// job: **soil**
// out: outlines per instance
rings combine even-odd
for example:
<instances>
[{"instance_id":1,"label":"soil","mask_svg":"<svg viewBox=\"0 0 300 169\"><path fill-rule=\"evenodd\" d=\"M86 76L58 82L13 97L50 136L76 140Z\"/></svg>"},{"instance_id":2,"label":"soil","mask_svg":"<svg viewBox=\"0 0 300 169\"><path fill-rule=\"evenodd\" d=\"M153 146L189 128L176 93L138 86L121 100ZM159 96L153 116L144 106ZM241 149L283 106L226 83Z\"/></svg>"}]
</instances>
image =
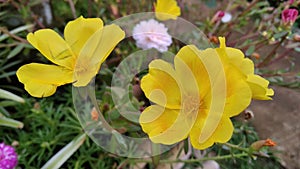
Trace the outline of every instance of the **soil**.
<instances>
[{"instance_id":1,"label":"soil","mask_svg":"<svg viewBox=\"0 0 300 169\"><path fill-rule=\"evenodd\" d=\"M274 89L275 93L273 100L269 101L253 101L250 108L254 113L255 118L252 121L252 123L256 129L261 139L270 138L275 141L278 145L274 148L279 151L278 156L281 160L282 165L288 169L300 169L300 103L300 90L277 86L270 86ZM289 54L295 59L295 68L292 73L300 72L300 60L299 53L293 52ZM287 60L283 60L281 61L269 66L268 69L280 69L285 68L289 65ZM295 79L291 78L286 78L287 81L291 81Z\"/></svg>"},{"instance_id":2,"label":"soil","mask_svg":"<svg viewBox=\"0 0 300 169\"><path fill-rule=\"evenodd\" d=\"M270 138L277 143L277 147L273 147L280 152L277 155L281 160L282 165L288 169L300 169L300 112L299 114L300 107L299 100L300 102L300 93L293 89L283 88L285 87L272 86L275 92L275 96L274 96L272 101L254 101L250 107L250 108L254 113L254 118L252 121L252 123L256 129L260 138L263 139Z\"/></svg>"}]
</instances>

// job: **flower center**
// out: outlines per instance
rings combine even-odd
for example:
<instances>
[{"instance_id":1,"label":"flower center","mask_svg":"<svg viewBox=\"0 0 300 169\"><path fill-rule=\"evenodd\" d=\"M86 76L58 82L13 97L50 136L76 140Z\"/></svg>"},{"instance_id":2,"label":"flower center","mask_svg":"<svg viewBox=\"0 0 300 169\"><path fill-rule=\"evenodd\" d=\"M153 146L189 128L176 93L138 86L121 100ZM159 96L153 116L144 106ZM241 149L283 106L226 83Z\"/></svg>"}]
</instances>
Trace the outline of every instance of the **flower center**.
<instances>
[{"instance_id":1,"label":"flower center","mask_svg":"<svg viewBox=\"0 0 300 169\"><path fill-rule=\"evenodd\" d=\"M198 111L200 107L200 97L192 96L186 96L184 97L183 108L184 112L188 113Z\"/></svg>"},{"instance_id":2,"label":"flower center","mask_svg":"<svg viewBox=\"0 0 300 169\"><path fill-rule=\"evenodd\" d=\"M75 66L75 71L77 75L83 74L85 72L89 69L87 65L87 63L80 62L82 63L77 63Z\"/></svg>"}]
</instances>

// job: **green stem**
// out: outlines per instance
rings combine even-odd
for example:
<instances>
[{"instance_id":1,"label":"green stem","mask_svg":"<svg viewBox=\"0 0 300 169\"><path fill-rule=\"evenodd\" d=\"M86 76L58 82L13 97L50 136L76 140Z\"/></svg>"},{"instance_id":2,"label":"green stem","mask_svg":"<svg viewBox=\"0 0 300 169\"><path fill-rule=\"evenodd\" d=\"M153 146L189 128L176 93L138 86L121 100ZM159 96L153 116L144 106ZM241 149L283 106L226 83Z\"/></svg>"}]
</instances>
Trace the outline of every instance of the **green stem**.
<instances>
[{"instance_id":1,"label":"green stem","mask_svg":"<svg viewBox=\"0 0 300 169\"><path fill-rule=\"evenodd\" d=\"M237 18L239 18L244 15L251 10L252 7L260 1L261 0L255 0L254 2L253 0L245 10L243 10L243 12L238 15Z\"/></svg>"},{"instance_id":2,"label":"green stem","mask_svg":"<svg viewBox=\"0 0 300 169\"><path fill-rule=\"evenodd\" d=\"M236 158L248 156L248 154L246 153L242 153L238 154L233 154L220 156L210 157L205 157L198 159L191 159L185 160L177 159L171 160L173 159L160 160L160 163L192 163L204 161L211 160L221 160L233 158ZM153 160L145 159L138 159L130 162L131 163L151 163L152 161Z\"/></svg>"},{"instance_id":3,"label":"green stem","mask_svg":"<svg viewBox=\"0 0 300 169\"><path fill-rule=\"evenodd\" d=\"M283 58L294 49L292 48L288 48L290 49L286 49L281 55L276 58L272 60L268 63L265 65L267 66L272 64L282 59Z\"/></svg>"},{"instance_id":4,"label":"green stem","mask_svg":"<svg viewBox=\"0 0 300 169\"><path fill-rule=\"evenodd\" d=\"M154 154L158 154L154 156L152 156L152 163L154 166L155 169L159 164L160 162L160 156L161 158L160 153L160 145L158 144L152 144L152 153Z\"/></svg>"},{"instance_id":5,"label":"green stem","mask_svg":"<svg viewBox=\"0 0 300 169\"><path fill-rule=\"evenodd\" d=\"M225 145L231 148L232 148L243 151L247 153L249 153L249 149L248 148L244 148L240 147L237 145L236 145L229 143L223 143L223 145Z\"/></svg>"}]
</instances>

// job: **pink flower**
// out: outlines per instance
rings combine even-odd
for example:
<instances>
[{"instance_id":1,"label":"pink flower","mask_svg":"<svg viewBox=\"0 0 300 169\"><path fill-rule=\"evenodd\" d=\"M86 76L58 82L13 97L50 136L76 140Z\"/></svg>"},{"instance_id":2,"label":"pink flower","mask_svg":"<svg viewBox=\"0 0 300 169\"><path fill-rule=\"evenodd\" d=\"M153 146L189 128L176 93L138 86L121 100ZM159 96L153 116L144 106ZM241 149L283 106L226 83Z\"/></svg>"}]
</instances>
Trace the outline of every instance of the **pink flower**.
<instances>
[{"instance_id":1,"label":"pink flower","mask_svg":"<svg viewBox=\"0 0 300 169\"><path fill-rule=\"evenodd\" d=\"M0 143L0 168L3 169L11 169L15 168L15 165L16 167L18 161L18 157L13 147L8 145L3 144L5 143Z\"/></svg>"},{"instance_id":2,"label":"pink flower","mask_svg":"<svg viewBox=\"0 0 300 169\"><path fill-rule=\"evenodd\" d=\"M292 25L295 21L296 20L298 15L298 11L295 9L286 9L284 10L283 10L281 15L282 19L282 22L285 24L290 24Z\"/></svg>"},{"instance_id":3,"label":"pink flower","mask_svg":"<svg viewBox=\"0 0 300 169\"><path fill-rule=\"evenodd\" d=\"M161 52L164 52L168 50L168 48L172 43L172 38L168 33L168 28L162 23L160 23L153 19L151 19L147 21L142 21L134 27L132 34L133 34L133 38L135 39L137 47L141 48L144 50L151 49L149 48L154 48Z\"/></svg>"}]
</instances>

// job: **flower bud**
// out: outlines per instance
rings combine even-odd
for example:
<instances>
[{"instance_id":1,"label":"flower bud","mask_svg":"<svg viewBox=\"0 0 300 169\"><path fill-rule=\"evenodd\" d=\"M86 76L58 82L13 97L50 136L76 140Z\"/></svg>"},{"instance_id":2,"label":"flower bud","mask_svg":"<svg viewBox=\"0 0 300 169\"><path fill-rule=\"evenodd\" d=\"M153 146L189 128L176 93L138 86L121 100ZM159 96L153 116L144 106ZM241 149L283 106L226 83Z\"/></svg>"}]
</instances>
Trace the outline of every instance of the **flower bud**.
<instances>
[{"instance_id":1,"label":"flower bud","mask_svg":"<svg viewBox=\"0 0 300 169\"><path fill-rule=\"evenodd\" d=\"M91 112L91 117L93 121L98 121L98 117L99 117L97 110L95 108L94 106Z\"/></svg>"},{"instance_id":2,"label":"flower bud","mask_svg":"<svg viewBox=\"0 0 300 169\"><path fill-rule=\"evenodd\" d=\"M300 35L299 34L295 34L293 37L293 40L296 42L300 42Z\"/></svg>"},{"instance_id":3,"label":"flower bud","mask_svg":"<svg viewBox=\"0 0 300 169\"><path fill-rule=\"evenodd\" d=\"M209 39L209 41L215 44L219 44L219 41L217 37L215 36L211 36Z\"/></svg>"},{"instance_id":4,"label":"flower bud","mask_svg":"<svg viewBox=\"0 0 300 169\"><path fill-rule=\"evenodd\" d=\"M276 146L276 143L270 139L265 139L267 140L260 140L255 142L251 144L251 148L252 148L257 151L259 151L262 147L267 146L271 147Z\"/></svg>"},{"instance_id":5,"label":"flower bud","mask_svg":"<svg viewBox=\"0 0 300 169\"><path fill-rule=\"evenodd\" d=\"M253 52L251 56L256 59L260 59L260 54L256 52L254 52L254 54Z\"/></svg>"},{"instance_id":6,"label":"flower bud","mask_svg":"<svg viewBox=\"0 0 300 169\"><path fill-rule=\"evenodd\" d=\"M283 24L286 25L290 26L294 24L293 23L296 21L298 14L298 10L294 9L286 9L282 11L281 16Z\"/></svg>"},{"instance_id":7,"label":"flower bud","mask_svg":"<svg viewBox=\"0 0 300 169\"><path fill-rule=\"evenodd\" d=\"M254 113L250 110L245 110L244 114L244 118L246 121L250 120L254 118Z\"/></svg>"},{"instance_id":8,"label":"flower bud","mask_svg":"<svg viewBox=\"0 0 300 169\"><path fill-rule=\"evenodd\" d=\"M225 12L220 10L218 11L217 11L211 20L211 23L215 23L219 21L222 21L220 20L224 17L225 13Z\"/></svg>"}]
</instances>

